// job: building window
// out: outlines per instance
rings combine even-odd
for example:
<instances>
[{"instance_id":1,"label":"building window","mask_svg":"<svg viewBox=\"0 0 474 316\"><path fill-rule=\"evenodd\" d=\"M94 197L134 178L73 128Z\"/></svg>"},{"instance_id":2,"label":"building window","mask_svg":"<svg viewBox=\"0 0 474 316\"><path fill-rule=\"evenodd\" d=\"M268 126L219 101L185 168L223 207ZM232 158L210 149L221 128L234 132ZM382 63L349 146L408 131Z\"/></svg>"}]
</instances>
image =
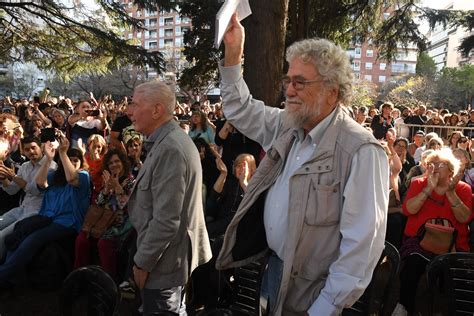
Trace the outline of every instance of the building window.
<instances>
[{"instance_id":1,"label":"building window","mask_svg":"<svg viewBox=\"0 0 474 316\"><path fill-rule=\"evenodd\" d=\"M164 32L165 37L172 37L174 32L173 33L173 29L165 29Z\"/></svg>"},{"instance_id":2,"label":"building window","mask_svg":"<svg viewBox=\"0 0 474 316\"><path fill-rule=\"evenodd\" d=\"M381 75L380 77L379 75L379 82L382 83L386 81L386 76Z\"/></svg>"},{"instance_id":3,"label":"building window","mask_svg":"<svg viewBox=\"0 0 474 316\"><path fill-rule=\"evenodd\" d=\"M353 61L353 70L360 70L360 61Z\"/></svg>"},{"instance_id":4,"label":"building window","mask_svg":"<svg viewBox=\"0 0 474 316\"><path fill-rule=\"evenodd\" d=\"M148 23L149 26L152 27L156 26L157 22L157 19L155 18L151 19L147 19Z\"/></svg>"},{"instance_id":5,"label":"building window","mask_svg":"<svg viewBox=\"0 0 474 316\"><path fill-rule=\"evenodd\" d=\"M355 56L353 57L357 58L360 58L361 56L361 48L355 48Z\"/></svg>"},{"instance_id":6,"label":"building window","mask_svg":"<svg viewBox=\"0 0 474 316\"><path fill-rule=\"evenodd\" d=\"M173 45L173 39L165 39L164 42L164 46L167 47L172 47Z\"/></svg>"},{"instance_id":7,"label":"building window","mask_svg":"<svg viewBox=\"0 0 474 316\"><path fill-rule=\"evenodd\" d=\"M137 32L137 38L141 38L142 36L142 32Z\"/></svg>"},{"instance_id":8,"label":"building window","mask_svg":"<svg viewBox=\"0 0 474 316\"><path fill-rule=\"evenodd\" d=\"M367 50L366 53L366 57L373 57L373 50Z\"/></svg>"},{"instance_id":9,"label":"building window","mask_svg":"<svg viewBox=\"0 0 474 316\"><path fill-rule=\"evenodd\" d=\"M391 14L387 12L386 12L384 13L383 14L383 19L385 20L389 19Z\"/></svg>"},{"instance_id":10,"label":"building window","mask_svg":"<svg viewBox=\"0 0 474 316\"><path fill-rule=\"evenodd\" d=\"M360 73L359 72L355 72L354 75L355 79L359 80L360 78Z\"/></svg>"},{"instance_id":11,"label":"building window","mask_svg":"<svg viewBox=\"0 0 474 316\"><path fill-rule=\"evenodd\" d=\"M372 75L365 75L364 78L366 81L372 81Z\"/></svg>"},{"instance_id":12,"label":"building window","mask_svg":"<svg viewBox=\"0 0 474 316\"><path fill-rule=\"evenodd\" d=\"M183 36L186 32L190 31L190 27L182 27L181 29Z\"/></svg>"},{"instance_id":13,"label":"building window","mask_svg":"<svg viewBox=\"0 0 474 316\"><path fill-rule=\"evenodd\" d=\"M380 70L385 70L386 68L386 63L380 63Z\"/></svg>"},{"instance_id":14,"label":"building window","mask_svg":"<svg viewBox=\"0 0 474 316\"><path fill-rule=\"evenodd\" d=\"M174 21L173 17L169 17L164 19L164 24L167 25L173 25Z\"/></svg>"},{"instance_id":15,"label":"building window","mask_svg":"<svg viewBox=\"0 0 474 316\"><path fill-rule=\"evenodd\" d=\"M182 35L181 32L181 28L180 26L176 26L175 28L175 32L176 36L180 36Z\"/></svg>"},{"instance_id":16,"label":"building window","mask_svg":"<svg viewBox=\"0 0 474 316\"><path fill-rule=\"evenodd\" d=\"M370 70L368 69L372 69L373 65L372 66L372 62L366 62L365 65L365 69Z\"/></svg>"},{"instance_id":17,"label":"building window","mask_svg":"<svg viewBox=\"0 0 474 316\"><path fill-rule=\"evenodd\" d=\"M157 31L155 30L151 30L153 31L149 31L149 38L156 38L157 36Z\"/></svg>"}]
</instances>

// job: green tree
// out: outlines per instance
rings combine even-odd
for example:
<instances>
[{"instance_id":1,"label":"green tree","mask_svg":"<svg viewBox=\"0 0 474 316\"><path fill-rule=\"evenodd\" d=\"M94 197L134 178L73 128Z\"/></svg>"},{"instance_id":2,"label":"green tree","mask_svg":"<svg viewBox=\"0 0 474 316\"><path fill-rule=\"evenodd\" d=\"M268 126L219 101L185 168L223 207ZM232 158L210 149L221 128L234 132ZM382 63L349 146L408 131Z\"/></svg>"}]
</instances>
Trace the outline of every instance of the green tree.
<instances>
[{"instance_id":1,"label":"green tree","mask_svg":"<svg viewBox=\"0 0 474 316\"><path fill-rule=\"evenodd\" d=\"M465 109L469 107L469 104L473 105L474 87L474 65L466 65L459 68L443 68L437 81L436 82L436 94L433 99L439 104L453 109Z\"/></svg>"},{"instance_id":2,"label":"green tree","mask_svg":"<svg viewBox=\"0 0 474 316\"><path fill-rule=\"evenodd\" d=\"M471 32L474 28L474 10L467 11L455 10L439 10L427 9L423 9L422 17L428 20L431 29L434 29L435 26L440 23L445 27L448 26L452 28L456 28L461 27ZM458 49L464 56L468 56L474 48L474 34L472 33L470 35L462 39L460 45Z\"/></svg>"},{"instance_id":3,"label":"green tree","mask_svg":"<svg viewBox=\"0 0 474 316\"><path fill-rule=\"evenodd\" d=\"M374 105L377 97L376 87L377 87L374 83L366 81L358 81L353 87L351 102L350 107L358 106L359 108L363 106L369 108Z\"/></svg>"},{"instance_id":4,"label":"green tree","mask_svg":"<svg viewBox=\"0 0 474 316\"><path fill-rule=\"evenodd\" d=\"M115 1L97 0L97 8L91 10L79 1L41 0L43 1L0 1L0 59L15 61L28 61L33 62L43 69L55 71L66 79L82 73L103 73L130 64L141 66L149 65L159 71L163 69L161 53L157 52L149 52L142 47L120 37L121 31L128 27L143 28L142 22L128 16L121 4Z\"/></svg>"},{"instance_id":5,"label":"green tree","mask_svg":"<svg viewBox=\"0 0 474 316\"><path fill-rule=\"evenodd\" d=\"M417 60L416 69L416 74L423 77L430 79L434 79L435 76L437 71L436 65L433 59L425 52L421 52L418 56Z\"/></svg>"}]
</instances>

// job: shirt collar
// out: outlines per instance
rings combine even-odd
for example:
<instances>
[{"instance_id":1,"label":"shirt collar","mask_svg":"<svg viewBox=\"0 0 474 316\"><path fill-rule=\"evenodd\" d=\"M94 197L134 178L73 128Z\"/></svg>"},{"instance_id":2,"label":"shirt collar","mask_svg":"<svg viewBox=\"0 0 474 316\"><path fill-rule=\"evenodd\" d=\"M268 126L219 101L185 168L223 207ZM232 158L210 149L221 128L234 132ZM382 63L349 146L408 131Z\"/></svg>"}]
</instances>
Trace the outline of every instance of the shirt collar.
<instances>
[{"instance_id":1,"label":"shirt collar","mask_svg":"<svg viewBox=\"0 0 474 316\"><path fill-rule=\"evenodd\" d=\"M337 106L336 106L331 113L327 116L312 129L306 136L311 143L318 145L324 133L327 129L332 121L333 118L336 112ZM306 139L305 138L303 127L298 129L294 129L294 131L293 132L298 142L302 142Z\"/></svg>"},{"instance_id":2,"label":"shirt collar","mask_svg":"<svg viewBox=\"0 0 474 316\"><path fill-rule=\"evenodd\" d=\"M173 122L175 120L170 120L170 121L162 125L154 130L149 136L145 138L144 142L144 146L148 153L150 151L153 146L153 145L155 142L159 137L165 128L167 126L171 123L169 122Z\"/></svg>"}]
</instances>

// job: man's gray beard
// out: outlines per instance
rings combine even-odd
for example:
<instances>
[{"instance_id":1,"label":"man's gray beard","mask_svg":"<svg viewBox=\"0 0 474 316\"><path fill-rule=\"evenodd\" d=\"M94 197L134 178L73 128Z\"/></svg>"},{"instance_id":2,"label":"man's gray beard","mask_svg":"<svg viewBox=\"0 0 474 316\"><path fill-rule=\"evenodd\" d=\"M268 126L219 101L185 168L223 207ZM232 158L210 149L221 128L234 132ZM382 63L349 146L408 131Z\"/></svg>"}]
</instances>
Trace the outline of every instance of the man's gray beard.
<instances>
[{"instance_id":1,"label":"man's gray beard","mask_svg":"<svg viewBox=\"0 0 474 316\"><path fill-rule=\"evenodd\" d=\"M309 106L305 103L303 103L298 110L294 110L292 111L287 108L285 111L287 112L287 121L289 125L294 128L303 128L307 122L311 120L311 119L320 115L320 107L315 104L313 106Z\"/></svg>"}]
</instances>

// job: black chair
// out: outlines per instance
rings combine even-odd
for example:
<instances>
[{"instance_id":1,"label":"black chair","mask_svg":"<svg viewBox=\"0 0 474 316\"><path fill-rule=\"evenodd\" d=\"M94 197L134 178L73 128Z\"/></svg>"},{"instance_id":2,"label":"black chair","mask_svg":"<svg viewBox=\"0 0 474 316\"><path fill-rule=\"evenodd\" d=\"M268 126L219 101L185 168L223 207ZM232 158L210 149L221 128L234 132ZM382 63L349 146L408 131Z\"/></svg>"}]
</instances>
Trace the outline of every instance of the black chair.
<instances>
[{"instance_id":1,"label":"black chair","mask_svg":"<svg viewBox=\"0 0 474 316\"><path fill-rule=\"evenodd\" d=\"M112 278L99 266L85 266L77 269L70 273L64 282L60 297L60 304L61 314L67 316L72 315L105 316L109 316L117 315L120 303L120 293L117 286Z\"/></svg>"},{"instance_id":2,"label":"black chair","mask_svg":"<svg viewBox=\"0 0 474 316\"><path fill-rule=\"evenodd\" d=\"M438 256L428 265L427 270L428 288L431 290L430 311L433 315L434 306L436 302L435 299L447 299L447 315L474 315L474 253L450 253ZM441 295L438 298L437 294Z\"/></svg>"},{"instance_id":3,"label":"black chair","mask_svg":"<svg viewBox=\"0 0 474 316\"><path fill-rule=\"evenodd\" d=\"M267 259L266 257L242 267L235 268L233 271L233 281L228 284L232 289L232 296L228 305L203 311L198 313L199 316L212 316L216 315L223 316L229 315L250 316L257 316L261 315L260 310L260 294L263 277L267 263Z\"/></svg>"},{"instance_id":4,"label":"black chair","mask_svg":"<svg viewBox=\"0 0 474 316\"><path fill-rule=\"evenodd\" d=\"M391 315L393 309L393 305L389 303L393 301L396 290L395 286L398 275L400 263L400 256L397 249L393 245L386 241L384 250L373 273L371 281L361 298L349 308L344 309L342 314L343 316L358 315Z\"/></svg>"},{"instance_id":5,"label":"black chair","mask_svg":"<svg viewBox=\"0 0 474 316\"><path fill-rule=\"evenodd\" d=\"M260 292L264 273L267 261L266 258L259 261L254 262L245 266L234 269L233 297L229 307L233 314L234 315L247 315L251 316L256 315L260 315Z\"/></svg>"}]
</instances>

